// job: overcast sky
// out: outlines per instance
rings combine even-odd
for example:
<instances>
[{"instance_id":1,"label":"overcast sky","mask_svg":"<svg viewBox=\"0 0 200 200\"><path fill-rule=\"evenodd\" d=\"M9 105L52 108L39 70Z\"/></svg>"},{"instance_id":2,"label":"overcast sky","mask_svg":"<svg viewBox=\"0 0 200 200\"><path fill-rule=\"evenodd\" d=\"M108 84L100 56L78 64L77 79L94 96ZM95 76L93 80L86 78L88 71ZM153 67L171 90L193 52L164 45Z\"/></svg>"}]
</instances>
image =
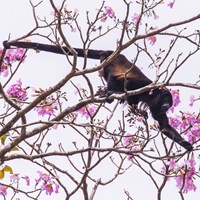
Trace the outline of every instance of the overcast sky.
<instances>
[{"instance_id":1,"label":"overcast sky","mask_svg":"<svg viewBox=\"0 0 200 200\"><path fill-rule=\"evenodd\" d=\"M46 53L38 54L32 52L29 56L33 56L32 59L28 59L22 72L17 75L15 79L22 76L25 84L33 85L36 87L48 87L52 85L62 78L64 73L66 73L65 62L65 58L61 56L45 54ZM29 32L33 27L32 11L28 0L2 0L0 8L1 27L0 34L0 43L1 43L8 38L10 33L11 40L17 38ZM120 200L125 198L123 191L123 189L128 190L133 196L134 200L142 200L146 199L151 200L156 200L154 188L149 188L148 185L150 180L142 173L138 174L137 169L133 168L129 170L128 176L121 176L115 186L115 181L110 187L99 189L103 192L95 198L95 200L110 199ZM158 10L159 19L154 22L156 27L180 20L186 19L200 13L200 0L177 0L173 9L166 8ZM86 0L82 1L78 0L66 1L70 9L78 8L80 15L79 20L85 22L85 10L91 10L91 15L101 4L103 0ZM180 72L181 74L174 76L177 78L183 78L180 80L193 79L193 78L197 79L200 73L199 58L199 52L191 61L186 63L184 70ZM171 181L171 185L163 192L163 200L173 199L172 200L180 199L175 185L175 181ZM118 16L123 18L124 14L123 12L124 4L118 0L111 0L106 1L106 5L112 6ZM113 36L111 34L110 38L103 42L96 43L96 48L114 49L117 42L112 40ZM48 5L49 0L44 2L38 9L38 12L41 17L50 15L52 10ZM198 190L187 195L185 200L198 199L200 195L200 183L198 183ZM77 47L81 44L76 40L74 38L78 37L77 33L69 33L69 40ZM56 74L54 73L51 74L51 70L47 70L51 66L60 67ZM193 23L191 29L200 29L200 19L197 23ZM124 52L131 59L132 55L128 50ZM160 44L165 41L158 41L154 48L159 48L158 44ZM91 61L90 66L94 65L99 61ZM192 90L187 90L186 95L190 95ZM48 75L49 78L44 80L44 75ZM180 48L185 48L187 51L187 46L180 46ZM140 64L146 62L141 59ZM149 74L152 78L155 74ZM135 179L137 181L131 181L131 179ZM58 3L62 1L57 0ZM118 191L122 188L121 192ZM147 180L144 183L143 180ZM55 197L51 199L55 199Z\"/></svg>"}]
</instances>

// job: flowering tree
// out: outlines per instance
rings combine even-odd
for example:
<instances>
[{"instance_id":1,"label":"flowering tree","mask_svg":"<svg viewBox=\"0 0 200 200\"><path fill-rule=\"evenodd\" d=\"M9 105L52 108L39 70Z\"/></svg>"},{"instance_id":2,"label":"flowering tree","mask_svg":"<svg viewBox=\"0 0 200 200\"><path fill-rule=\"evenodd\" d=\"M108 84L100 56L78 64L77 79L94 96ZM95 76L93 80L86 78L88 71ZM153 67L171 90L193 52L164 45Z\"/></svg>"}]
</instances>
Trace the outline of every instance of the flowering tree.
<instances>
[{"instance_id":1,"label":"flowering tree","mask_svg":"<svg viewBox=\"0 0 200 200\"><path fill-rule=\"evenodd\" d=\"M195 68L197 75L191 82L186 83L184 78L177 82L176 76L198 52L200 39L198 30L192 28L190 24L199 22L200 15L165 24L155 24L163 16L161 11L171 12L176 4L175 0L173 1L153 0L149 1L143 0L132 2L121 0L120 5L124 8L121 14L119 5L115 5L115 1L101 2L98 9L92 7L92 15L90 12L82 13L80 8L70 8L70 2L63 0L57 4L52 0L48 2L30 3L33 13L35 27L27 33L17 38L8 38L12 41L41 41L45 43L52 43L59 46L66 46L74 55L70 58L66 52L64 62L65 72L59 80L47 87L42 86L38 87L25 82L27 74L23 73L23 66L27 63L31 66L32 56L27 49L14 48L8 50L2 47L0 55L1 74L0 95L1 112L0 117L0 156L1 160L0 179L0 195L5 199L43 199L47 196L51 199L82 199L89 200L113 197L113 193L121 196L119 199L141 199L143 194L137 195L137 189L141 193L144 189L152 195L152 199L166 199L166 192L171 185L177 185L173 191L179 199L184 199L194 191L198 193L199 165L199 159L198 154L200 134L200 119L197 107L199 99L199 95L191 95L189 100L181 98L180 92L182 88L193 91L200 89L198 76L200 72ZM111 104L105 103L105 98L96 96L97 86L102 86L106 83L95 73L113 60L113 56L104 63L92 63L87 57L87 49L98 47L112 49L107 46L107 40L113 44L114 56L130 48L132 62L149 72L153 72L154 76L152 85L133 91L128 92L128 95L135 95L144 91L166 86L170 87L173 98L173 105L168 112L170 123L194 148L193 152L188 152L160 133L157 122L150 117L146 119L142 116L133 114L126 104L122 105L119 100L124 98L126 94L112 94L110 98L117 99ZM78 45L85 50L85 58L80 62L73 48L73 38L79 40ZM44 82L51 78L60 71L59 66L46 66L50 69L44 74ZM47 17L39 14L38 10L45 3L51 7L52 13ZM180 48L180 43L188 47L187 49ZM190 107L186 111L187 103ZM37 76L31 78L38 80ZM55 59L61 59L60 55ZM147 186L143 183L147 181Z\"/></svg>"}]
</instances>

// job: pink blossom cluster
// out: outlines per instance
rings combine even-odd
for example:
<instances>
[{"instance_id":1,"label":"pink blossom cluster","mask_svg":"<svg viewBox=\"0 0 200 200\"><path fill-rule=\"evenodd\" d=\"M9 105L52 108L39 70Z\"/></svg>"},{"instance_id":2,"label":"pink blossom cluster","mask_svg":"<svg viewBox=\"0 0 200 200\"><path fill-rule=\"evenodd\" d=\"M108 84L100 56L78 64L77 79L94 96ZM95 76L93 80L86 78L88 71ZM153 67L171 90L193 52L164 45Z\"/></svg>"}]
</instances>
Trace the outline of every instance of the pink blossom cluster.
<instances>
[{"instance_id":1,"label":"pink blossom cluster","mask_svg":"<svg viewBox=\"0 0 200 200\"><path fill-rule=\"evenodd\" d=\"M200 100L199 96L198 98L193 95L191 95L190 98L190 102L191 103L188 105L192 107L197 100Z\"/></svg>"},{"instance_id":2,"label":"pink blossom cluster","mask_svg":"<svg viewBox=\"0 0 200 200\"><path fill-rule=\"evenodd\" d=\"M111 18L116 18L114 10L109 6L105 6L104 9L105 7L105 14Z\"/></svg>"},{"instance_id":3,"label":"pink blossom cluster","mask_svg":"<svg viewBox=\"0 0 200 200\"><path fill-rule=\"evenodd\" d=\"M27 89L31 87L22 88L22 81L19 79L16 83L11 85L7 91L8 96L11 98L23 101L27 100L28 97L26 96L28 96Z\"/></svg>"},{"instance_id":4,"label":"pink blossom cluster","mask_svg":"<svg viewBox=\"0 0 200 200\"><path fill-rule=\"evenodd\" d=\"M139 21L140 25L142 24L140 17L142 16L138 15L140 14L134 13L133 17L132 15L132 20L133 24L137 24L140 19L140 23Z\"/></svg>"},{"instance_id":5,"label":"pink blossom cluster","mask_svg":"<svg viewBox=\"0 0 200 200\"><path fill-rule=\"evenodd\" d=\"M188 138L188 140L191 144L195 142L200 139L200 118L199 114L198 117L195 113L191 113L187 112L188 113L183 113L182 116L175 115L177 116L173 117L170 117L170 124L176 129L178 129L182 131Z\"/></svg>"},{"instance_id":6,"label":"pink blossom cluster","mask_svg":"<svg viewBox=\"0 0 200 200\"><path fill-rule=\"evenodd\" d=\"M196 185L194 183L196 171L195 166L196 164L193 155L191 155L193 156L180 165L177 164L174 159L170 159L162 168L162 173L166 175L168 175L169 178L174 177L176 181L176 186L184 193L186 193L193 190L194 192L197 188Z\"/></svg>"},{"instance_id":7,"label":"pink blossom cluster","mask_svg":"<svg viewBox=\"0 0 200 200\"><path fill-rule=\"evenodd\" d=\"M170 2L169 1L168 6L172 9L173 8L175 1L176 0L174 0Z\"/></svg>"},{"instance_id":8,"label":"pink blossom cluster","mask_svg":"<svg viewBox=\"0 0 200 200\"><path fill-rule=\"evenodd\" d=\"M20 48L16 49L8 49L4 58L3 63L1 67L1 73L3 73L4 77L7 77L9 73L8 68L15 62L20 61L24 61L25 57L26 59L25 52L27 50ZM0 49L0 57L2 54L2 49Z\"/></svg>"},{"instance_id":9,"label":"pink blossom cluster","mask_svg":"<svg viewBox=\"0 0 200 200\"><path fill-rule=\"evenodd\" d=\"M53 192L58 193L59 191L59 185L53 181L53 178L49 175L40 171L38 171L39 177L39 178L34 181L36 181L36 185L40 184L41 182L41 190L46 191L46 195L51 195Z\"/></svg>"},{"instance_id":10,"label":"pink blossom cluster","mask_svg":"<svg viewBox=\"0 0 200 200\"><path fill-rule=\"evenodd\" d=\"M154 35L152 36L151 36L147 38L148 40L151 45L154 45L157 40L156 36Z\"/></svg>"},{"instance_id":11,"label":"pink blossom cluster","mask_svg":"<svg viewBox=\"0 0 200 200\"><path fill-rule=\"evenodd\" d=\"M180 95L179 90L170 90L171 93L173 98L173 104L171 108L170 107L170 111L174 112L174 108L178 106L181 102L180 99Z\"/></svg>"},{"instance_id":12,"label":"pink blossom cluster","mask_svg":"<svg viewBox=\"0 0 200 200\"><path fill-rule=\"evenodd\" d=\"M6 196L7 194L7 192L8 186L4 185L0 185L0 196L3 195L1 196Z\"/></svg>"},{"instance_id":13,"label":"pink blossom cluster","mask_svg":"<svg viewBox=\"0 0 200 200\"><path fill-rule=\"evenodd\" d=\"M55 182L51 176L47 174L40 171L38 171L39 177L39 178L35 180L37 186L39 185L41 190L44 191L46 191L46 195L51 195L53 192L58 193L59 191L59 185ZM19 181L21 178L25 180L26 181L26 185L29 186L30 184L30 180L29 176L25 176L20 178L19 174L15 173L13 173L10 177L10 182L11 184L15 184L19 185ZM0 196L6 196L7 194L7 190L9 187L5 185L1 184L0 185Z\"/></svg>"},{"instance_id":14,"label":"pink blossom cluster","mask_svg":"<svg viewBox=\"0 0 200 200\"><path fill-rule=\"evenodd\" d=\"M20 178L19 174L17 173L13 173L13 175L12 173L10 177L10 181L12 184L17 183L18 185ZM23 179L26 181L26 185L29 186L30 184L30 180L29 176L20 177Z\"/></svg>"},{"instance_id":15,"label":"pink blossom cluster","mask_svg":"<svg viewBox=\"0 0 200 200\"><path fill-rule=\"evenodd\" d=\"M200 116L195 114L196 113L184 112L186 113L182 113L182 115L176 115L172 117L169 118L171 126L176 129L180 130L182 132L188 137L188 141L192 144L196 141L200 139ZM173 97L173 106L169 109L173 112L174 112L174 108L177 107L180 103L180 95L178 90L171 90L171 93ZM198 100L194 97L193 97L191 98L190 99L190 105L193 105L194 101Z\"/></svg>"},{"instance_id":16,"label":"pink blossom cluster","mask_svg":"<svg viewBox=\"0 0 200 200\"><path fill-rule=\"evenodd\" d=\"M138 151L140 150L140 146L136 145L137 141L137 137L134 135L132 135L128 133L129 134L126 134L123 138L123 147L124 147L129 150L132 151ZM128 155L128 160L132 160L132 155Z\"/></svg>"},{"instance_id":17,"label":"pink blossom cluster","mask_svg":"<svg viewBox=\"0 0 200 200\"><path fill-rule=\"evenodd\" d=\"M87 120L90 116L91 118L95 113L97 108L95 107L97 106L90 105L89 106L85 106L81 108L78 110L76 111L82 116L80 117L85 117Z\"/></svg>"},{"instance_id":18,"label":"pink blossom cluster","mask_svg":"<svg viewBox=\"0 0 200 200\"><path fill-rule=\"evenodd\" d=\"M38 115L41 115L43 117L44 115L48 115L50 116L54 114L55 112L56 109L57 111L57 102L54 97L55 96L51 95L49 96L38 104L34 109L34 110L38 112Z\"/></svg>"},{"instance_id":19,"label":"pink blossom cluster","mask_svg":"<svg viewBox=\"0 0 200 200\"><path fill-rule=\"evenodd\" d=\"M123 141L124 147L128 148L132 148L135 144L137 140L137 139L134 135L128 134L123 137Z\"/></svg>"},{"instance_id":20,"label":"pink blossom cluster","mask_svg":"<svg viewBox=\"0 0 200 200\"><path fill-rule=\"evenodd\" d=\"M109 6L105 6L104 9L105 9L104 12L101 17L101 22L105 22L106 21L108 17L113 18L115 19L116 17L114 10Z\"/></svg>"},{"instance_id":21,"label":"pink blossom cluster","mask_svg":"<svg viewBox=\"0 0 200 200\"><path fill-rule=\"evenodd\" d=\"M26 185L29 186L30 184L30 180L29 176L20 177L18 173L14 173L10 175L10 182L11 184L15 184L15 182L18 186L19 185L19 181L21 178L25 180L26 181ZM7 194L7 190L9 187L5 185L0 184L0 196L3 195L1 196L6 196Z\"/></svg>"}]
</instances>

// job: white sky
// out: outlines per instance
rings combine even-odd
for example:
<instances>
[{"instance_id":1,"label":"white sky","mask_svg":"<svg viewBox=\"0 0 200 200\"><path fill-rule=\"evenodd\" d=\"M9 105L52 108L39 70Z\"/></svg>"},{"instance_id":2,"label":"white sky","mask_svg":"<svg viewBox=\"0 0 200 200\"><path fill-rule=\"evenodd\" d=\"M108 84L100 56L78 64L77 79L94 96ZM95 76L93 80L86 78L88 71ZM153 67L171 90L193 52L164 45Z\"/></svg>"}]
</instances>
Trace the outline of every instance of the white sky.
<instances>
[{"instance_id":1,"label":"white sky","mask_svg":"<svg viewBox=\"0 0 200 200\"><path fill-rule=\"evenodd\" d=\"M52 85L62 78L64 73L66 73L65 58L61 56L44 53L36 54L33 51L30 55L31 59L29 58L24 65L23 71L17 74L16 78L23 76L23 78L25 85L32 85L36 87L48 87ZM11 34L11 39L14 39L23 35L33 28L32 10L28 0L7 0L1 2L0 7L1 28L0 33L0 43L1 43L8 38L9 34ZM121 200L126 199L123 190L129 191L131 195L133 195L134 200L155 200L156 198L155 188L149 187L152 184L146 175L139 173L137 169L134 167L129 170L128 175L120 177L117 182L112 183L110 186L104 188L100 188L95 200L110 199ZM163 25L180 20L182 20L200 13L200 0L177 0L173 9L165 9L164 13L162 9L158 10L159 20L151 22L158 26ZM183 70L174 76L176 80L189 81L197 80L200 73L199 60L199 52L190 61L185 63ZM101 4L102 0L87 0L83 1L77 0L67 1L69 8L78 8L80 15L79 20L85 22L85 10L92 10L91 15ZM175 185L175 181L170 181L167 188L163 192L163 200L174 199L172 200L180 199ZM100 42L96 42L94 48L114 49L116 44L116 40L113 41L113 32L106 40L102 39ZM105 3L110 6L117 12L115 13L122 18L124 14L122 11L124 7L122 1L110 0ZM38 10L39 10L40 17L49 16L52 10L48 6L49 1L45 1ZM198 190L194 193L193 191L185 196L185 200L198 199L200 195L200 185L198 182ZM80 43L77 39L78 34L66 33L69 37L69 41L76 47L79 47ZM192 24L191 29L200 29L200 20L196 23ZM187 89L184 94L184 98L188 96L195 91ZM186 46L180 45L180 50L187 52L191 51ZM129 49L123 52L130 58L133 59L133 56ZM152 70L145 69L149 77L154 77ZM166 41L158 41L154 48L158 48ZM58 196L53 195L50 199L62 199L62 196ZM145 64L145 60L139 59L139 65ZM89 64L93 66L99 61L92 61ZM103 170L109 174L109 170L103 168ZM52 67L56 67L56 72L50 68ZM47 77L44 82L44 76ZM57 2L61 2L61 0L57 0ZM20 168L20 164L16 165Z\"/></svg>"}]
</instances>

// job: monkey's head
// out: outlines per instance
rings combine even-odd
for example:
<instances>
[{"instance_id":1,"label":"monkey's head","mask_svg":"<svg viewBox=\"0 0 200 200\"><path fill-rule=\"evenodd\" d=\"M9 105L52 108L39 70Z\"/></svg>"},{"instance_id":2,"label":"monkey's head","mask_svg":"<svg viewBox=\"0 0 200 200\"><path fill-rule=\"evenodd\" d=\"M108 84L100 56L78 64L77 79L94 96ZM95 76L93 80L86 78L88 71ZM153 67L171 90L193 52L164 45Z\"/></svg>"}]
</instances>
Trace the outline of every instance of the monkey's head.
<instances>
[{"instance_id":1,"label":"monkey's head","mask_svg":"<svg viewBox=\"0 0 200 200\"><path fill-rule=\"evenodd\" d=\"M171 107L173 103L172 96L169 90L165 88L160 88L162 89L157 89L153 90L152 94L149 96L151 97L150 108L153 112L159 112L160 114L165 113L166 113L167 110Z\"/></svg>"},{"instance_id":2,"label":"monkey's head","mask_svg":"<svg viewBox=\"0 0 200 200\"><path fill-rule=\"evenodd\" d=\"M162 93L161 91L161 97L160 95L161 101L161 112L165 112L173 105L173 101L172 96L169 90L165 88L161 89Z\"/></svg>"},{"instance_id":3,"label":"monkey's head","mask_svg":"<svg viewBox=\"0 0 200 200\"><path fill-rule=\"evenodd\" d=\"M100 60L101 63L113 53L113 51L103 51L99 54ZM104 78L107 82L108 75L105 71L103 67L102 70L101 68L98 72L98 74L100 77L104 77Z\"/></svg>"}]
</instances>

